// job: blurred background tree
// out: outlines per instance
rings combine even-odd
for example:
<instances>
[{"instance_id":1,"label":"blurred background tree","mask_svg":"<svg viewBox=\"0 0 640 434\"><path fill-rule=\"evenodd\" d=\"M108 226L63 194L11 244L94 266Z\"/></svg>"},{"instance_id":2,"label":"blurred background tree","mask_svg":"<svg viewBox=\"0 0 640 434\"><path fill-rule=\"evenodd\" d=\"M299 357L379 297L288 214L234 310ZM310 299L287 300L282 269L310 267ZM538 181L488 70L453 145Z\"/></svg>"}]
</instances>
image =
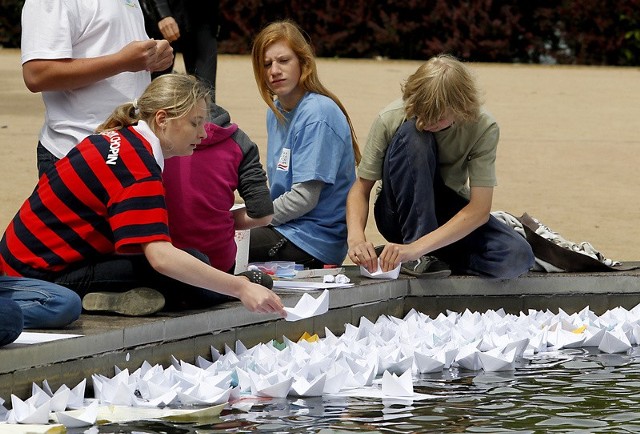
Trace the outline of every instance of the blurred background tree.
<instances>
[{"instance_id":1,"label":"blurred background tree","mask_svg":"<svg viewBox=\"0 0 640 434\"><path fill-rule=\"evenodd\" d=\"M640 0L539 0L532 2L516 0L226 0L220 0L220 13L222 25L218 52L229 54L249 54L253 37L269 21L286 18L294 20L307 32L318 56L361 58L382 57L396 59L425 59L444 51L465 60L480 62L535 63L636 66L640 65ZM25 0L0 0L0 46L19 47L20 33L20 10Z\"/></svg>"},{"instance_id":2,"label":"blurred background tree","mask_svg":"<svg viewBox=\"0 0 640 434\"><path fill-rule=\"evenodd\" d=\"M21 26L20 24L21 10L25 0L16 1L4 0L0 0L0 46L7 47L19 47L20 43L20 38Z\"/></svg>"}]
</instances>

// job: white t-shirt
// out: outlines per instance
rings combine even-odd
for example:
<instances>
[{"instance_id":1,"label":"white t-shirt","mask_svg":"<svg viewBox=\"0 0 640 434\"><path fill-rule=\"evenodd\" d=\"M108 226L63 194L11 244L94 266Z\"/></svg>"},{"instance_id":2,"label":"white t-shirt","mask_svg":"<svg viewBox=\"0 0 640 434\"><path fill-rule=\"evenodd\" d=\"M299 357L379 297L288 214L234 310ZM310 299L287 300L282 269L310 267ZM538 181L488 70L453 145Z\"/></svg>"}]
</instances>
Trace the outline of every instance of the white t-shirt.
<instances>
[{"instance_id":1,"label":"white t-shirt","mask_svg":"<svg viewBox=\"0 0 640 434\"><path fill-rule=\"evenodd\" d=\"M22 13L21 59L23 64L34 59L92 58L115 53L132 41L149 39L144 29L144 20L138 0L26 0ZM60 159L64 156L108 117L117 106L140 96L150 82L150 74L147 70L134 73L125 72L87 86L69 91L43 91L42 96L45 106L45 123L40 134L40 140L44 147Z\"/></svg>"}]
</instances>

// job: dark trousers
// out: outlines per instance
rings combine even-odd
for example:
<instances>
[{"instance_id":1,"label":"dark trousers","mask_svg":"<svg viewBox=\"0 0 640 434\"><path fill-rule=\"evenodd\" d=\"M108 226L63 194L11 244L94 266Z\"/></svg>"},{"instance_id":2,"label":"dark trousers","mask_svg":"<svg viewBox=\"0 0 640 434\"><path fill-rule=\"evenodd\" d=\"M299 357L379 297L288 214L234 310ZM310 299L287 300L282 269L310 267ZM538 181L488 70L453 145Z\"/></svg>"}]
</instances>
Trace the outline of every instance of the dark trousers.
<instances>
[{"instance_id":1,"label":"dark trousers","mask_svg":"<svg viewBox=\"0 0 640 434\"><path fill-rule=\"evenodd\" d=\"M21 308L16 302L8 298L0 297L0 347L10 343L16 340L23 330L23 317Z\"/></svg>"},{"instance_id":2,"label":"dark trousers","mask_svg":"<svg viewBox=\"0 0 640 434\"><path fill-rule=\"evenodd\" d=\"M176 51L182 53L186 72L196 76L211 88L211 93L212 101L215 102L215 88L217 69L217 40L209 25L203 25L195 28L188 32L181 33L180 38L171 44ZM152 78L174 71L173 63L168 69L160 72L153 73Z\"/></svg>"},{"instance_id":3,"label":"dark trousers","mask_svg":"<svg viewBox=\"0 0 640 434\"><path fill-rule=\"evenodd\" d=\"M51 276L50 280L60 285L68 287L78 293L81 297L90 292L108 291L113 292L123 292L136 287L150 287L162 293L165 298L165 310L172 310L195 309L209 307L232 299L231 297L202 288L192 286L159 273L152 268L145 256L141 255L115 255L87 265L79 266ZM205 263L209 263L208 258L197 250L184 249L190 254Z\"/></svg>"},{"instance_id":4,"label":"dark trousers","mask_svg":"<svg viewBox=\"0 0 640 434\"><path fill-rule=\"evenodd\" d=\"M50 169L59 160L54 155L43 146L41 142L38 142L37 149L37 160L38 176L40 177Z\"/></svg>"},{"instance_id":5,"label":"dark trousers","mask_svg":"<svg viewBox=\"0 0 640 434\"><path fill-rule=\"evenodd\" d=\"M409 120L400 127L389 144L383 165L382 188L375 204L374 213L378 229L387 241L403 244L410 243L431 232L448 221L469 202L446 186L439 172L437 145L433 133L417 131L414 120ZM430 253L449 264L454 272L502 279L515 278L527 272L534 265L534 255L528 242L511 228L490 216L489 221L458 241Z\"/></svg>"},{"instance_id":6,"label":"dark trousers","mask_svg":"<svg viewBox=\"0 0 640 434\"><path fill-rule=\"evenodd\" d=\"M282 261L293 261L297 264L301 264L306 268L314 269L323 268L325 264L298 247L282 235L275 229L270 226L251 229L250 236L249 263L259 262Z\"/></svg>"}]
</instances>

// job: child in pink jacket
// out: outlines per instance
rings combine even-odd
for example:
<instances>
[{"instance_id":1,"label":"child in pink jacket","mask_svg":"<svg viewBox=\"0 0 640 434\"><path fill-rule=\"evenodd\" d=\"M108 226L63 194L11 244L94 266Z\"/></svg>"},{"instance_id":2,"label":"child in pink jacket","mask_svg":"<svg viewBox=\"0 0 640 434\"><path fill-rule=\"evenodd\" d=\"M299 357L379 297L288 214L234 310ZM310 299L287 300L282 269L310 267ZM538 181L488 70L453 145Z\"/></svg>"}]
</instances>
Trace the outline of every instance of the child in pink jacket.
<instances>
[{"instance_id":1,"label":"child in pink jacket","mask_svg":"<svg viewBox=\"0 0 640 434\"><path fill-rule=\"evenodd\" d=\"M269 224L274 211L267 184L267 177L260 160L258 147L236 124L231 123L229 112L211 103L211 122L206 124L207 137L197 147L193 155L166 159L163 175L169 219L170 234L175 246L182 248L195 248L208 256L212 266L233 274L236 254L235 231ZM234 204L236 189L247 207L230 211Z\"/></svg>"}]
</instances>

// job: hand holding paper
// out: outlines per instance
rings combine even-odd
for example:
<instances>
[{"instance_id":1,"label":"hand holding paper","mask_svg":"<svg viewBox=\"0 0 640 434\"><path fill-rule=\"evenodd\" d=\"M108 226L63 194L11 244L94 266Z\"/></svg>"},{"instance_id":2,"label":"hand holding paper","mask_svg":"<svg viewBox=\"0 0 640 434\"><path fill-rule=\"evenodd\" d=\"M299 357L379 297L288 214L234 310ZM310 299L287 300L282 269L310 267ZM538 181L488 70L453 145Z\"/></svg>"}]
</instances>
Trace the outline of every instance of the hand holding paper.
<instances>
[{"instance_id":1,"label":"hand holding paper","mask_svg":"<svg viewBox=\"0 0 640 434\"><path fill-rule=\"evenodd\" d=\"M401 264L400 264L395 268L387 272L383 272L380 266L380 260L378 257L378 267L376 271L372 273L368 271L364 266L360 266L360 272L362 276L370 278L383 279L397 279L399 275Z\"/></svg>"}]
</instances>

